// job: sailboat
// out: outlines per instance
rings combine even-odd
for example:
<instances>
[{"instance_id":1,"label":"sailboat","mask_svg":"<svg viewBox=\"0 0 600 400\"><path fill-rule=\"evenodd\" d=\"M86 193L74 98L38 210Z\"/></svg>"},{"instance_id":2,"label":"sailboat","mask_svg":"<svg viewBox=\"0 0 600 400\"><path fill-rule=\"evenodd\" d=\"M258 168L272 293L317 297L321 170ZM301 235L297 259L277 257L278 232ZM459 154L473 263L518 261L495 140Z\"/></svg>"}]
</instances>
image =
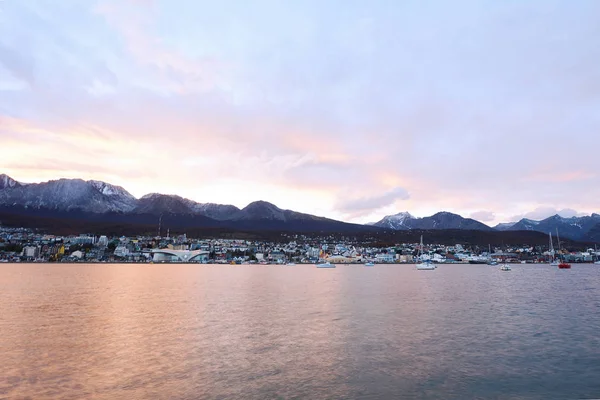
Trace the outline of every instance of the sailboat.
<instances>
[{"instance_id":1,"label":"sailboat","mask_svg":"<svg viewBox=\"0 0 600 400\"><path fill-rule=\"evenodd\" d=\"M569 269L571 268L571 264L561 260L558 265L558 268L561 269ZM559 251L560 251L561 248L560 241L558 233L558 227L556 230L557 235L557 239ZM560 260L560 255L559 258Z\"/></svg>"},{"instance_id":2,"label":"sailboat","mask_svg":"<svg viewBox=\"0 0 600 400\"><path fill-rule=\"evenodd\" d=\"M555 266L558 267L559 263L554 257L555 253L553 245L552 236L550 231L549 233L549 252L548 250L549 256L549 263L551 266Z\"/></svg>"},{"instance_id":3,"label":"sailboat","mask_svg":"<svg viewBox=\"0 0 600 400\"><path fill-rule=\"evenodd\" d=\"M416 269L419 270L434 270L438 267L429 259L416 264ZM423 253L423 237L421 234L420 240L420 244L418 253L417 258L418 258L422 257Z\"/></svg>"},{"instance_id":4,"label":"sailboat","mask_svg":"<svg viewBox=\"0 0 600 400\"><path fill-rule=\"evenodd\" d=\"M492 258L491 246L489 243L488 248L488 260L487 264L493 266L498 265L498 262Z\"/></svg>"}]
</instances>

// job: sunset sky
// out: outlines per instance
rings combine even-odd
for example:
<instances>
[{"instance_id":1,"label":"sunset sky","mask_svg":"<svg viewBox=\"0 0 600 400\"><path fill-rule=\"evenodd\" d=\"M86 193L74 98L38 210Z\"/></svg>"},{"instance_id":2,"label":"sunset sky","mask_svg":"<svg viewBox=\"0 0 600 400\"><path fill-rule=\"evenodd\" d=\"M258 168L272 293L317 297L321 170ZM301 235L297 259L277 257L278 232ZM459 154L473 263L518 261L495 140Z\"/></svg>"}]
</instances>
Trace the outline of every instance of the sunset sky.
<instances>
[{"instance_id":1,"label":"sunset sky","mask_svg":"<svg viewBox=\"0 0 600 400\"><path fill-rule=\"evenodd\" d=\"M600 1L402 1L304 0L300 1L68 0L4 0L0 2L0 172L27 183L62 178L97 179L122 186L138 197L150 192L180 195L197 201L244 205L255 200L267 200L283 208L354 222L369 222L404 210L423 217L443 210L470 216L491 225L528 216L538 220L560 211L563 216L600 212Z\"/></svg>"}]
</instances>

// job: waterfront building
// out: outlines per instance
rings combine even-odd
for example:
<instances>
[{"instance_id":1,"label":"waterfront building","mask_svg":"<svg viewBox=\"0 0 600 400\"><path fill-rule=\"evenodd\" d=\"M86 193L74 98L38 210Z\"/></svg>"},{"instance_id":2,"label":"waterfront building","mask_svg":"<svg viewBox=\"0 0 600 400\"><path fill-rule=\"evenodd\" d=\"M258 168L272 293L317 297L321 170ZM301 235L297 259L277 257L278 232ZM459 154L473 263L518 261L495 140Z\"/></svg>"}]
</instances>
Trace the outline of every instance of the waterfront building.
<instances>
[{"instance_id":1,"label":"waterfront building","mask_svg":"<svg viewBox=\"0 0 600 400\"><path fill-rule=\"evenodd\" d=\"M155 262L193 262L206 263L208 260L209 252L202 250L175 250L167 248L161 249L152 249L151 253L152 255L152 260Z\"/></svg>"}]
</instances>

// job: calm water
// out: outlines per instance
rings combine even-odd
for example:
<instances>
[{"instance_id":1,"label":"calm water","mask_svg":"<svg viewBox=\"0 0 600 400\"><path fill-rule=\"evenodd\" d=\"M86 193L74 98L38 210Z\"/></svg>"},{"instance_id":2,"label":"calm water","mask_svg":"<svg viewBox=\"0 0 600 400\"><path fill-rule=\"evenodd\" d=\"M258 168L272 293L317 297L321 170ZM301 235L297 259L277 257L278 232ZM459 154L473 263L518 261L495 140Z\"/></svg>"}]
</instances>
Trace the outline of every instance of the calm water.
<instances>
[{"instance_id":1,"label":"calm water","mask_svg":"<svg viewBox=\"0 0 600 400\"><path fill-rule=\"evenodd\" d=\"M272 399L356 399L401 398L462 399L479 398L568 399L600 398L600 266L575 264L570 271L553 269L548 266L515 265L510 273L485 265L440 266L437 271L415 271L413 266L340 266L336 269L317 269L312 266L86 265L0 265L0 398L63 399Z\"/></svg>"}]
</instances>

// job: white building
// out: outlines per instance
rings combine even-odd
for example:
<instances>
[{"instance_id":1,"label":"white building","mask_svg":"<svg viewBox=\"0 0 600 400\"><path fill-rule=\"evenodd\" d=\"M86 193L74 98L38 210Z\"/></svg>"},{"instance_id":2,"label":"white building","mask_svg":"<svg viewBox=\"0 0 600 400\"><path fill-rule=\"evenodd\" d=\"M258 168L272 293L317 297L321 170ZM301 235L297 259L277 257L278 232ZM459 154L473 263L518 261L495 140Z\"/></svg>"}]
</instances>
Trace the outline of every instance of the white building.
<instances>
[{"instance_id":1,"label":"white building","mask_svg":"<svg viewBox=\"0 0 600 400\"><path fill-rule=\"evenodd\" d=\"M101 247L107 247L109 242L107 236L102 235L98 240L97 244Z\"/></svg>"},{"instance_id":2,"label":"white building","mask_svg":"<svg viewBox=\"0 0 600 400\"><path fill-rule=\"evenodd\" d=\"M39 254L39 248L36 246L25 246L23 249L22 255L25 257L30 258L37 258Z\"/></svg>"},{"instance_id":3,"label":"white building","mask_svg":"<svg viewBox=\"0 0 600 400\"><path fill-rule=\"evenodd\" d=\"M114 251L114 255L120 257L126 257L130 255L130 252L126 245L120 245L116 247Z\"/></svg>"},{"instance_id":4,"label":"white building","mask_svg":"<svg viewBox=\"0 0 600 400\"><path fill-rule=\"evenodd\" d=\"M175 250L167 248L162 249L152 249L152 258L154 262L197 262L204 263L208 261L209 252L201 250Z\"/></svg>"}]
</instances>

